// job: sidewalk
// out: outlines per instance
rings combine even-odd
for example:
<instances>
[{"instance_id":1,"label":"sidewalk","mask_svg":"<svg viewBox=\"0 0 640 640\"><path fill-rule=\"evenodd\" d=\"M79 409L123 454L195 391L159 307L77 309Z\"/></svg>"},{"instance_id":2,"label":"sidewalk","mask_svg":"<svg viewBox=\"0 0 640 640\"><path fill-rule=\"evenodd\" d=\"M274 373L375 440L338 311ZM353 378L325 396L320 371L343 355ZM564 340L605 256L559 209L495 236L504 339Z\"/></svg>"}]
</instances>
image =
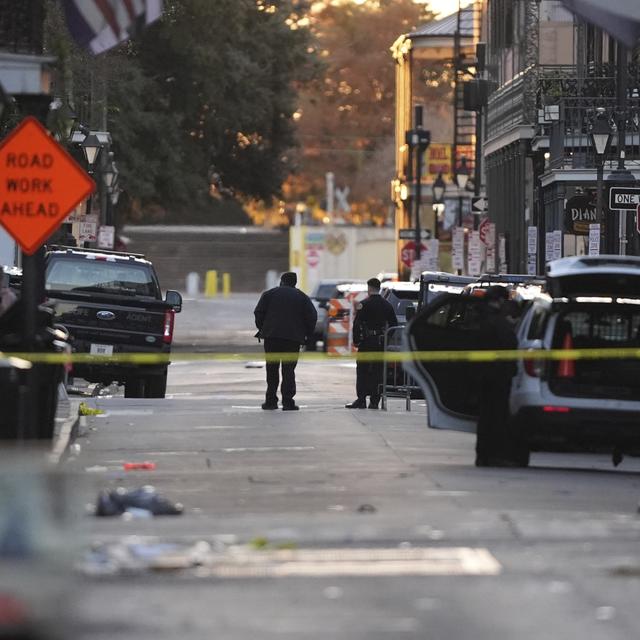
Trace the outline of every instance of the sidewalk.
<instances>
[{"instance_id":1,"label":"sidewalk","mask_svg":"<svg viewBox=\"0 0 640 640\"><path fill-rule=\"evenodd\" d=\"M79 424L79 406L81 402L81 398L69 398L64 385L60 383L58 394L58 400L52 444L49 456L50 460L53 464L59 464L69 447L76 438Z\"/></svg>"}]
</instances>

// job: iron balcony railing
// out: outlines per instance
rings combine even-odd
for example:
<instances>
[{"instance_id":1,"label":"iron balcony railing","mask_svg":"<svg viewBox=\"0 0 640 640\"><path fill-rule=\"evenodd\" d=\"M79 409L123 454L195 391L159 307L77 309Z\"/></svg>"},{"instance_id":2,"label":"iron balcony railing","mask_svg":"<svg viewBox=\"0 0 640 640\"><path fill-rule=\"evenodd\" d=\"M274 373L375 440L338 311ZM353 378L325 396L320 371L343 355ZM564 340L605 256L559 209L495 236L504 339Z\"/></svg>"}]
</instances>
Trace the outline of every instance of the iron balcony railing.
<instances>
[{"instance_id":1,"label":"iron balcony railing","mask_svg":"<svg viewBox=\"0 0 640 640\"><path fill-rule=\"evenodd\" d=\"M616 99L616 79L614 66L610 64L599 65L585 65L579 69L576 65L543 65L529 68L496 90L489 98L487 116L487 139L495 138L516 126L524 124L536 124L538 112L546 106L556 104L568 100L583 100L592 104L603 102L599 106L608 106L608 101ZM631 101L640 97L640 66L636 63L628 65L628 96ZM576 117L581 117L577 113L572 115L572 124Z\"/></svg>"},{"instance_id":2,"label":"iron balcony railing","mask_svg":"<svg viewBox=\"0 0 640 640\"><path fill-rule=\"evenodd\" d=\"M625 145L626 165L631 166L640 166L640 97L629 97L622 112L618 109L616 97L578 97L558 99L554 105L545 105L538 113L538 123L536 129L538 148L548 147L549 155L548 164L549 168L575 169L580 168L595 168L596 158L592 145L591 132L599 111L603 109L603 114L611 132L610 146L605 159L605 167L614 168L618 152L618 131L620 119L624 117L625 129Z\"/></svg>"}]
</instances>

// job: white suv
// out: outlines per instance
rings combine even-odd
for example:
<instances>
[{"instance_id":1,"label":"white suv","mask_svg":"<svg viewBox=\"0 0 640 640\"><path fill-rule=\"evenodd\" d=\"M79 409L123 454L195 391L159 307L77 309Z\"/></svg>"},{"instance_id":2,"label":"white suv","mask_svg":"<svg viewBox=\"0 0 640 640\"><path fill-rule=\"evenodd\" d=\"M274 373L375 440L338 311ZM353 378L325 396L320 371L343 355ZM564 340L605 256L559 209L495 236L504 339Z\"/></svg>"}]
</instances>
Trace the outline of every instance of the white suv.
<instances>
[{"instance_id":1,"label":"white suv","mask_svg":"<svg viewBox=\"0 0 640 640\"><path fill-rule=\"evenodd\" d=\"M531 450L610 450L617 456L623 453L640 453L640 357L625 359L617 358L541 360L532 358L520 360L513 380L510 400L511 424L520 440ZM640 258L620 256L585 256L560 259L549 264L546 275L547 291L520 305L520 315L516 327L519 348L523 350L640 348ZM427 400L429 426L436 428L476 431L481 369L470 363L432 362L416 359L405 365L422 386ZM478 338L479 318L485 311L481 297L448 295L442 297L424 309L409 325L405 337L405 348L416 351L445 350L475 350L484 348Z\"/></svg>"}]
</instances>

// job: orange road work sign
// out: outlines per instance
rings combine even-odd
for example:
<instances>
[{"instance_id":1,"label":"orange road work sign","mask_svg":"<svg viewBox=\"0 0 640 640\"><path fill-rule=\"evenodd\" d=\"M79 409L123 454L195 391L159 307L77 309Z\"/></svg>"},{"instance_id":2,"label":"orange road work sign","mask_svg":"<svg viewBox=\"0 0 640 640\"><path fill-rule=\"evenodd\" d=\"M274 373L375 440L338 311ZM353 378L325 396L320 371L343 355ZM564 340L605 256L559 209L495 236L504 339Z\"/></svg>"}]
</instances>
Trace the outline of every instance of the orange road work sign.
<instances>
[{"instance_id":1,"label":"orange road work sign","mask_svg":"<svg viewBox=\"0 0 640 640\"><path fill-rule=\"evenodd\" d=\"M95 190L95 183L83 169L34 117L26 117L0 144L0 223L15 240L26 254L32 255L58 227L75 207Z\"/></svg>"}]
</instances>

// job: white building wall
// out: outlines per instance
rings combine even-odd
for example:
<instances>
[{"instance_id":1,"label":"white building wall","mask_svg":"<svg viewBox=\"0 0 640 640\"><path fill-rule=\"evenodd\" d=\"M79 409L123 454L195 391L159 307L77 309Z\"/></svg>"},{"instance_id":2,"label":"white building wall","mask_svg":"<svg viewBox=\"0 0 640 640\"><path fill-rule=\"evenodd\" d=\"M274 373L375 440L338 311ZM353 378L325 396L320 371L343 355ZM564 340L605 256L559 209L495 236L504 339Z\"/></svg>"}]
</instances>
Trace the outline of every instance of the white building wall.
<instances>
[{"instance_id":1,"label":"white building wall","mask_svg":"<svg viewBox=\"0 0 640 640\"><path fill-rule=\"evenodd\" d=\"M376 276L380 271L392 272L396 270L396 253L395 230L391 228L361 227L316 227L299 226L290 228L290 269L299 273L299 287L309 294L320 279L340 278L367 279Z\"/></svg>"}]
</instances>

